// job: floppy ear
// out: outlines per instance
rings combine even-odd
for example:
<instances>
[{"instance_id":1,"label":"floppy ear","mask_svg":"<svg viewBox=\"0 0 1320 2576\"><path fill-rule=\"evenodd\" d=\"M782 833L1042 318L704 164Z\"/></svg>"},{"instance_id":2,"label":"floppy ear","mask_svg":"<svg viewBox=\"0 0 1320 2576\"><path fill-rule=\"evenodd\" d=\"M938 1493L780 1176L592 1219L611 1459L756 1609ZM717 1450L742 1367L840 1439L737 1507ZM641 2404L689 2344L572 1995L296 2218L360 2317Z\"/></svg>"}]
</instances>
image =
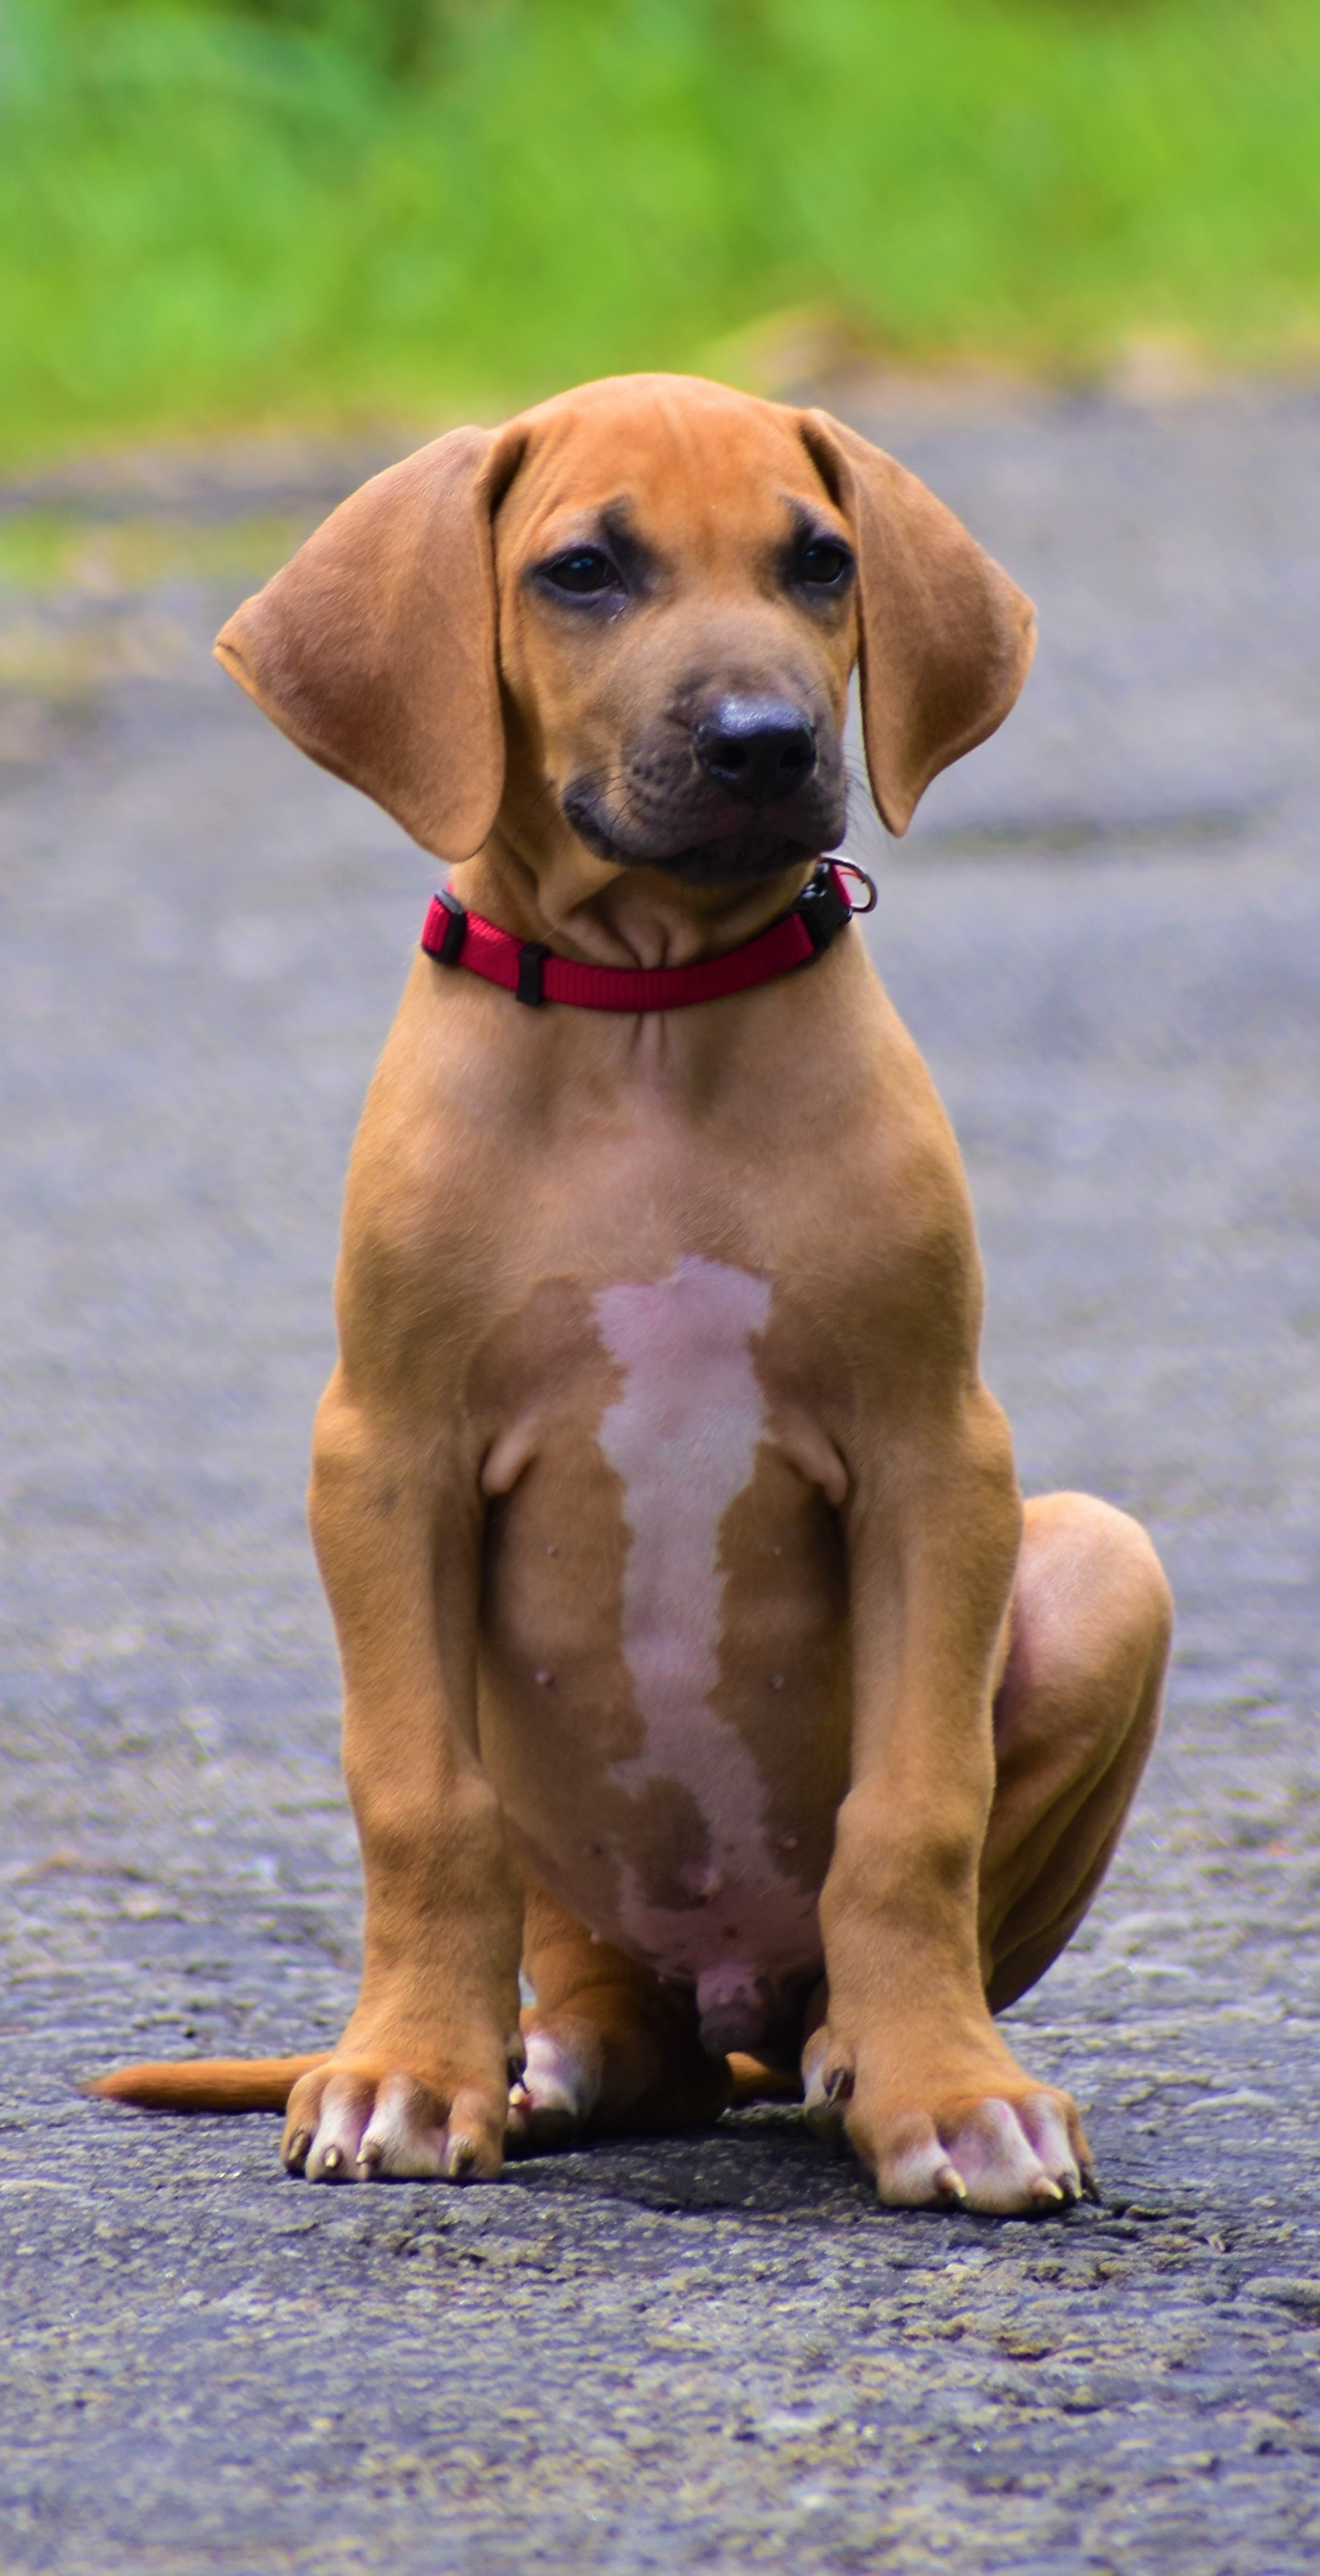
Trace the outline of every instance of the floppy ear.
<instances>
[{"instance_id":1,"label":"floppy ear","mask_svg":"<svg viewBox=\"0 0 1320 2576\"><path fill-rule=\"evenodd\" d=\"M516 467L520 435L461 427L366 483L337 509L262 590L239 608L218 636L215 655L268 717L311 757L374 798L422 845L453 864L471 857L490 833L503 789L504 761L497 655L492 510Z\"/></svg>"},{"instance_id":2,"label":"floppy ear","mask_svg":"<svg viewBox=\"0 0 1320 2576\"><path fill-rule=\"evenodd\" d=\"M1034 605L925 486L889 456L821 410L802 414L804 441L855 537L859 568L860 679L867 766L877 806L890 833L903 835L921 794L939 772L994 732L1017 701L1036 645Z\"/></svg>"}]
</instances>

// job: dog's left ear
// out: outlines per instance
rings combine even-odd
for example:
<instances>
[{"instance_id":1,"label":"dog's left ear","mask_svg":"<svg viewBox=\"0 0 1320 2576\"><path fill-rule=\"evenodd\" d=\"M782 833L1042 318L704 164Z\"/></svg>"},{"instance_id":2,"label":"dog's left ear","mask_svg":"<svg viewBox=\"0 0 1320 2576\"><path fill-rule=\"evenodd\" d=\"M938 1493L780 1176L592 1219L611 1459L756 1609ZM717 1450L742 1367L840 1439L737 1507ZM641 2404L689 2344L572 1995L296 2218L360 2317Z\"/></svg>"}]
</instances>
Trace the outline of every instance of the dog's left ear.
<instances>
[{"instance_id":1,"label":"dog's left ear","mask_svg":"<svg viewBox=\"0 0 1320 2576\"><path fill-rule=\"evenodd\" d=\"M861 695L867 764L876 805L890 833L903 835L922 793L938 773L995 731L1017 700L1035 651L1034 605L926 487L891 457L821 410L801 414L803 439L834 500L849 521L858 554Z\"/></svg>"},{"instance_id":2,"label":"dog's left ear","mask_svg":"<svg viewBox=\"0 0 1320 2576\"><path fill-rule=\"evenodd\" d=\"M502 792L505 760L498 673L492 515L522 455L522 432L457 429L369 481L337 508L263 590L241 606L217 638L216 657L269 717L308 755L374 798L424 847L455 865L476 853L492 828Z\"/></svg>"}]
</instances>

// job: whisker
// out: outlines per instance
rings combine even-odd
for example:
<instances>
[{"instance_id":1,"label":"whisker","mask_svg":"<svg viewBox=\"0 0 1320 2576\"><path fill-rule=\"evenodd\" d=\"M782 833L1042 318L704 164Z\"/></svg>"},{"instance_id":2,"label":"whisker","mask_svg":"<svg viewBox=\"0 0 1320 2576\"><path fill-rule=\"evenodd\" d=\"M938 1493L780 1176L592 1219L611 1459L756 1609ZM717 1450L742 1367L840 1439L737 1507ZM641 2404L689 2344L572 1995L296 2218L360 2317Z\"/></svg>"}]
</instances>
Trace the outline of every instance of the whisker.
<instances>
[{"instance_id":1,"label":"whisker","mask_svg":"<svg viewBox=\"0 0 1320 2576\"><path fill-rule=\"evenodd\" d=\"M893 843L874 802L868 777L864 769L852 759L845 758L847 830L845 840L852 834L855 825L859 827L860 842L863 853L884 859L890 855Z\"/></svg>"},{"instance_id":2,"label":"whisker","mask_svg":"<svg viewBox=\"0 0 1320 2576\"><path fill-rule=\"evenodd\" d=\"M607 803L605 808L608 836L612 844L617 845L617 835L630 824L638 819L634 791L628 787L626 780L618 783L615 809L612 814Z\"/></svg>"},{"instance_id":3,"label":"whisker","mask_svg":"<svg viewBox=\"0 0 1320 2576\"><path fill-rule=\"evenodd\" d=\"M516 831L522 831L535 813L538 807L546 797L553 793L553 782L546 778L521 815L517 817L514 827Z\"/></svg>"}]
</instances>

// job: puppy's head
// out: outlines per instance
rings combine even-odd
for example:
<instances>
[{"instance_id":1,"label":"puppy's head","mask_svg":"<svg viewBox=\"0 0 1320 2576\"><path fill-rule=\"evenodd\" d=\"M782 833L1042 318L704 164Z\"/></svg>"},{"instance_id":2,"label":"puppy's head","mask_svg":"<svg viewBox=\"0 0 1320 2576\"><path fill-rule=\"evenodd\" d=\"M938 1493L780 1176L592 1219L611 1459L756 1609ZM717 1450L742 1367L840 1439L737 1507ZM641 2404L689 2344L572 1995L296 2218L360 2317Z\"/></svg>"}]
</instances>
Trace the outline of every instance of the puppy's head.
<instances>
[{"instance_id":1,"label":"puppy's head","mask_svg":"<svg viewBox=\"0 0 1320 2576\"><path fill-rule=\"evenodd\" d=\"M694 884L743 883L814 857L843 838L846 790L841 742L850 672L860 656L866 756L876 802L889 829L901 834L929 780L994 730L1016 700L1033 651L1032 606L933 496L894 461L824 414L765 403L695 379L656 376L606 380L540 406L496 432L456 430L356 492L221 633L217 654L269 715L314 757L375 797L422 844L453 863L473 856L500 823L522 849L567 833L608 873L640 865Z\"/></svg>"}]
</instances>

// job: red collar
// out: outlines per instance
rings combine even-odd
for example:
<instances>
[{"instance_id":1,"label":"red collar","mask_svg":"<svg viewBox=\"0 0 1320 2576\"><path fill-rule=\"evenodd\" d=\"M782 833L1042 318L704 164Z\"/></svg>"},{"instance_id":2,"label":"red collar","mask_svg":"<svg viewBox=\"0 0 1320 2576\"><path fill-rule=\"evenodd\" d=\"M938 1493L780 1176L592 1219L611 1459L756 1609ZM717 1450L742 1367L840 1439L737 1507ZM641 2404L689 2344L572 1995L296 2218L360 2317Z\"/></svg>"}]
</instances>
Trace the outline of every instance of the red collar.
<instances>
[{"instance_id":1,"label":"red collar","mask_svg":"<svg viewBox=\"0 0 1320 2576\"><path fill-rule=\"evenodd\" d=\"M666 1010L722 998L776 978L820 956L853 917L841 867L870 885L872 910L876 891L861 871L844 863L822 861L794 905L759 934L735 948L685 966L657 969L609 968L563 959L539 942L524 942L467 909L446 889L432 898L421 938L422 948L440 964L461 966L513 993L520 1002L532 1005L551 1002L624 1013Z\"/></svg>"}]
</instances>

